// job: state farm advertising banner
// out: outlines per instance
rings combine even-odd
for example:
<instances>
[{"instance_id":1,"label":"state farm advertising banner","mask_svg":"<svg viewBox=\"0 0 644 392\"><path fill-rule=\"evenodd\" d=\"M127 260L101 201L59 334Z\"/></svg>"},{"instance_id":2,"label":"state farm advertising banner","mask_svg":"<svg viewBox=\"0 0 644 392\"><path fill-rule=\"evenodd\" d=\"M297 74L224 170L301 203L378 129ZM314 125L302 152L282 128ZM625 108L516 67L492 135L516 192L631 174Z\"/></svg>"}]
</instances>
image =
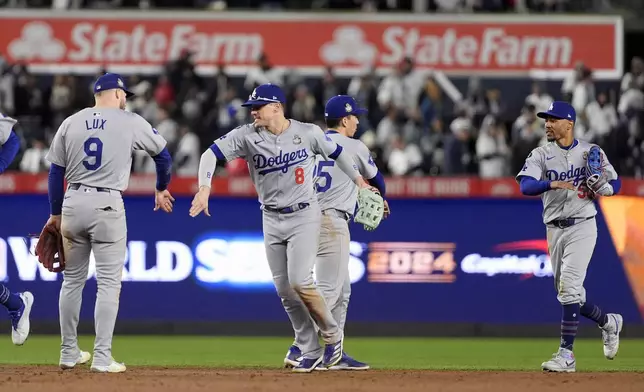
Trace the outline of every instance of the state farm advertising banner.
<instances>
[{"instance_id":1,"label":"state farm advertising banner","mask_svg":"<svg viewBox=\"0 0 644 392\"><path fill-rule=\"evenodd\" d=\"M389 69L407 56L413 57L419 69L436 69L447 73L464 74L473 72L512 76L541 72L550 77L564 77L579 60L592 68L596 78L618 78L622 75L623 33L622 19L618 17L493 16L440 16L418 15L400 16L355 14L225 13L190 12L180 13L81 11L61 14L24 11L4 11L1 15L0 51L11 61L23 61L37 72L96 72L102 65L115 72L155 72L164 62L177 58L185 49L194 52L194 59L204 72L213 71L219 63L229 67L231 73L243 72L253 65L261 53L266 53L276 67L295 68L304 73L319 73L328 65L336 67L344 73L360 72L371 66L381 69Z\"/></svg>"}]
</instances>

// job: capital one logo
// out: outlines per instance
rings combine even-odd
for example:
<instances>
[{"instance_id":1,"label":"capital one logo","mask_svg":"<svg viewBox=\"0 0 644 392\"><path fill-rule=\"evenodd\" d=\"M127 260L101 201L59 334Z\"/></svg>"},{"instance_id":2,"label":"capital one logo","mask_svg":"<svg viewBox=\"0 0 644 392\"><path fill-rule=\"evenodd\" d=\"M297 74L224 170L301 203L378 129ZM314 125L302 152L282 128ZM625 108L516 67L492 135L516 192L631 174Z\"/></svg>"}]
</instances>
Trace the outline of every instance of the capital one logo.
<instances>
[{"instance_id":1,"label":"capital one logo","mask_svg":"<svg viewBox=\"0 0 644 392\"><path fill-rule=\"evenodd\" d=\"M8 47L8 52L11 57L16 60L39 60L54 61L62 59L65 53L66 48L63 42L55 38L52 27L47 22L35 21L24 25L21 32L21 36L11 41Z\"/></svg>"},{"instance_id":2,"label":"capital one logo","mask_svg":"<svg viewBox=\"0 0 644 392\"><path fill-rule=\"evenodd\" d=\"M332 41L328 42L321 46L319 53L322 60L329 64L338 64L351 63L363 65L368 65L373 63L376 59L378 50L375 45L367 41L363 30L359 26L345 25L337 28L333 33Z\"/></svg>"}]
</instances>

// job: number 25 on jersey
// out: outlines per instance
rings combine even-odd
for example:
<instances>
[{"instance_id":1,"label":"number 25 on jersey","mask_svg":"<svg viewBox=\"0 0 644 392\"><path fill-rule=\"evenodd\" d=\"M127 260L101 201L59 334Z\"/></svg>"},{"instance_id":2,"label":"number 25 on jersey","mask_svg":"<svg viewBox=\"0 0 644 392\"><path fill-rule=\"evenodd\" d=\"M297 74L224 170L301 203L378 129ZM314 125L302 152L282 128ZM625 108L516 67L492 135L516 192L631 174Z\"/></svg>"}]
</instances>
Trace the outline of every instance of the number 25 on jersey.
<instances>
[{"instance_id":1,"label":"number 25 on jersey","mask_svg":"<svg viewBox=\"0 0 644 392\"><path fill-rule=\"evenodd\" d=\"M328 161L320 161L316 169L315 174L318 179L315 185L317 193L323 193L329 190L332 182L332 178L329 172L325 171L325 169L334 167L335 161L332 160ZM323 185L320 185L320 180L323 180Z\"/></svg>"}]
</instances>

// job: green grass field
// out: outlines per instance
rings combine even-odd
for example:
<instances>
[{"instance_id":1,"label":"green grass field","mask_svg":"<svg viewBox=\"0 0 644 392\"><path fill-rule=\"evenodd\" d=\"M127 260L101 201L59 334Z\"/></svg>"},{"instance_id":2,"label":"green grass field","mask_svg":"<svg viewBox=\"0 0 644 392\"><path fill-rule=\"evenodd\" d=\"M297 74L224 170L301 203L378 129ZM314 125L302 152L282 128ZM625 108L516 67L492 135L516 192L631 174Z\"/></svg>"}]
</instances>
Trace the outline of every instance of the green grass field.
<instances>
[{"instance_id":1,"label":"green grass field","mask_svg":"<svg viewBox=\"0 0 644 392\"><path fill-rule=\"evenodd\" d=\"M351 338L346 345L345 350L358 359L368 362L375 369L492 370L540 370L539 365L556 350L558 341L554 339L521 339L385 338ZM291 341L286 338L155 336L117 336L114 340L113 354L117 360L129 365L232 368L248 367L279 368L283 357ZM609 361L603 357L601 339L577 340L575 347L579 371L644 371L644 340L622 340L619 354L615 360ZM13 346L8 336L0 341L0 363L21 365L44 364L54 365L58 363L59 347L59 336L31 336L23 347ZM85 336L80 339L81 348L91 352L93 339Z\"/></svg>"}]
</instances>

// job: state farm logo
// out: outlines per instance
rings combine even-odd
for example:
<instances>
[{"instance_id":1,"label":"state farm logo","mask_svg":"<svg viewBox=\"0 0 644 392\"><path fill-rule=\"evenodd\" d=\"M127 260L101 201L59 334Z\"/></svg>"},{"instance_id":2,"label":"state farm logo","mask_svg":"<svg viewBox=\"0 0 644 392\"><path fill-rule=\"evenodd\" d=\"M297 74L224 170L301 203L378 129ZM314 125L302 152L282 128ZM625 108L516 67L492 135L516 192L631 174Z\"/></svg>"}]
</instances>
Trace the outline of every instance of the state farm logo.
<instances>
[{"instance_id":1,"label":"state farm logo","mask_svg":"<svg viewBox=\"0 0 644 392\"><path fill-rule=\"evenodd\" d=\"M363 29L354 25L337 27L333 34L332 41L323 44L319 52L320 59L331 65L348 64L370 65L377 63L391 65L396 64L407 56L413 57L417 65L434 66L438 65L468 68L479 66L486 67L495 65L501 67L566 67L572 64L573 43L571 39L565 36L537 36L509 34L503 27L481 27L478 31L470 29L460 30L448 28L436 34L425 33L425 28L410 27L392 25L383 30L381 37L371 37L374 41L370 42Z\"/></svg>"},{"instance_id":2,"label":"state farm logo","mask_svg":"<svg viewBox=\"0 0 644 392\"><path fill-rule=\"evenodd\" d=\"M177 58L186 50L193 51L195 62L250 64L255 62L264 49L263 36L255 33L225 33L214 30L210 32L199 31L194 24L173 23L160 31L156 31L144 22L128 24L126 28L108 23L79 21L67 27L53 22L34 21L25 23L18 37L9 42L7 49L9 55L15 60L27 60L53 63L63 60L73 63L97 63L160 64L168 60Z\"/></svg>"},{"instance_id":3,"label":"state farm logo","mask_svg":"<svg viewBox=\"0 0 644 392\"><path fill-rule=\"evenodd\" d=\"M65 53L66 48L63 42L55 38L51 26L47 23L39 21L34 21L24 25L20 37L14 40L9 44L8 49L9 54L16 60L32 60L39 59L49 61L54 61L62 59Z\"/></svg>"},{"instance_id":4,"label":"state farm logo","mask_svg":"<svg viewBox=\"0 0 644 392\"><path fill-rule=\"evenodd\" d=\"M320 57L326 62L333 65L345 63L369 64L375 61L378 50L375 45L366 41L364 33L362 29L356 26L343 26L336 29L333 34L333 41L323 44L320 50Z\"/></svg>"}]
</instances>

